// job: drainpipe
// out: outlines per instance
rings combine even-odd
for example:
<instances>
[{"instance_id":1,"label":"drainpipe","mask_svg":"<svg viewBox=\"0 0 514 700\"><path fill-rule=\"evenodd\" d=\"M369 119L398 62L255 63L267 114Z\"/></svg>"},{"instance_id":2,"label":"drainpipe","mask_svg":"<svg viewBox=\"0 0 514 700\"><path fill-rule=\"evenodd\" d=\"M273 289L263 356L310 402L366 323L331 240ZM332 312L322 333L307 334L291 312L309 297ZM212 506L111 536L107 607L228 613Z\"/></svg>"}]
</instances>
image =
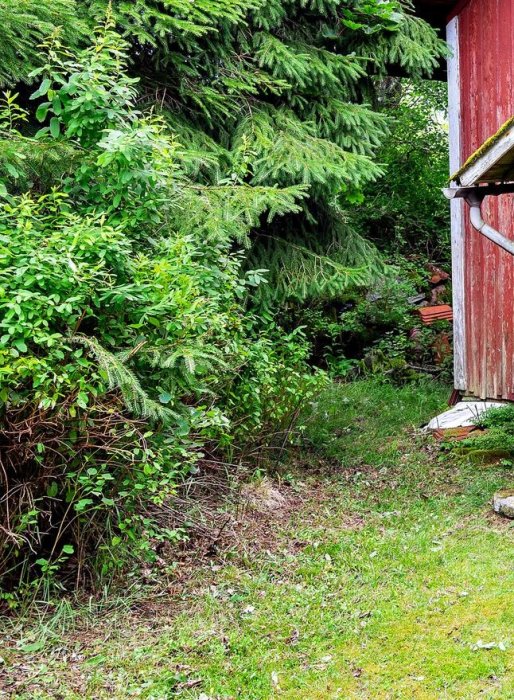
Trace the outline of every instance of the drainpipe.
<instances>
[{"instance_id":1,"label":"drainpipe","mask_svg":"<svg viewBox=\"0 0 514 700\"><path fill-rule=\"evenodd\" d=\"M473 227L480 233L512 255L514 255L514 242L495 229L485 222L482 216L481 207L482 203L486 196L491 195L495 196L514 191L514 185L511 183L504 185L496 185L468 187L450 188L443 190L444 194L448 199L463 198L468 204L470 208L470 221Z\"/></svg>"}]
</instances>

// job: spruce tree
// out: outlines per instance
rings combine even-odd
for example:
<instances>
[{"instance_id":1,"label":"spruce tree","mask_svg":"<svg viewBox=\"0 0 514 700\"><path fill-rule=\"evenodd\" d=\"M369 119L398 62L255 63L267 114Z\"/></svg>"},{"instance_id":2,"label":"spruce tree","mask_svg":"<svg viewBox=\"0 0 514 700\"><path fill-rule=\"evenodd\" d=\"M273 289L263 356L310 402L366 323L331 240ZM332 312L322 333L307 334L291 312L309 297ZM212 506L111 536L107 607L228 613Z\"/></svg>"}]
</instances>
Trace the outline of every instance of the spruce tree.
<instances>
[{"instance_id":1,"label":"spruce tree","mask_svg":"<svg viewBox=\"0 0 514 700\"><path fill-rule=\"evenodd\" d=\"M352 225L352 209L360 200L362 187L384 175L373 155L388 136L388 117L377 108L376 83L390 71L418 77L429 75L446 49L431 27L414 15L411 2L366 0L204 0L200 4L177 0L160 3L142 0L133 4L114 2L112 6L119 25L133 43L133 70L142 76L147 104L157 103L191 156L192 164L201 183L215 185L232 181L255 186L308 186L308 198L302 201L302 212L255 227L250 255L251 265L269 270L270 285L262 287L269 301L337 296L351 283L361 284L381 267L371 246L360 239ZM104 11L105 2L98 0L92 4L94 12Z\"/></svg>"},{"instance_id":2,"label":"spruce tree","mask_svg":"<svg viewBox=\"0 0 514 700\"><path fill-rule=\"evenodd\" d=\"M350 283L360 284L380 268L378 256L357 234L352 224L352 209L361 199L362 188L383 175L383 169L373 158L388 134L388 117L380 111L375 89L376 81L391 71L417 77L429 75L446 50L431 27L414 15L411 0L195 0L135 0L93 0L77 3L25 0L14 7L0 1L0 18L8 31L1 77L4 83L27 77L39 60L34 51L38 39L61 25L62 43L81 43L81 28L102 18L110 7L118 29L131 45L132 72L141 79L140 103L159 110L183 147L183 157L199 186L217 186L233 183L269 187L306 186L309 195L300 202L302 211L279 220L255 222L250 264L270 270L267 297L275 296L277 302L310 297L335 297Z\"/></svg>"},{"instance_id":3,"label":"spruce tree","mask_svg":"<svg viewBox=\"0 0 514 700\"><path fill-rule=\"evenodd\" d=\"M81 22L77 15L77 8L74 0L14 0L1 0L0 5L0 24L2 37L0 43L0 84L9 85L28 80L31 70L44 62L45 57L39 46L46 38L56 32L60 33L67 44L74 45L86 37L86 23Z\"/></svg>"}]
</instances>

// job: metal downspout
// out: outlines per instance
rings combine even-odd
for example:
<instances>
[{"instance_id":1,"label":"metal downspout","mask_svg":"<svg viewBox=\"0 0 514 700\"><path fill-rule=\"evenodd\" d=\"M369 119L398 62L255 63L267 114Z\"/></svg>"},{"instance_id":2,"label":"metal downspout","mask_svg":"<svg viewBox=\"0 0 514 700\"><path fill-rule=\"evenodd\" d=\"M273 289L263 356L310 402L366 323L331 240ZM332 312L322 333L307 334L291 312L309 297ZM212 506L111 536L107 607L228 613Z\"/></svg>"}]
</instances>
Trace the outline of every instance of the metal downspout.
<instances>
[{"instance_id":1,"label":"metal downspout","mask_svg":"<svg viewBox=\"0 0 514 700\"><path fill-rule=\"evenodd\" d=\"M479 232L493 242L514 256L514 242L492 227L484 221L481 210L481 205L483 201L483 196L477 192L472 192L465 198L470 207L470 221L473 227Z\"/></svg>"},{"instance_id":2,"label":"metal downspout","mask_svg":"<svg viewBox=\"0 0 514 700\"><path fill-rule=\"evenodd\" d=\"M485 187L476 186L468 187L455 187L444 189L443 192L448 199L463 198L468 204L470 208L470 221L473 227L480 233L512 255L514 255L514 242L492 227L484 221L481 210L482 203L486 196L498 196L502 194L510 193L514 193L514 183L507 183L499 185L489 185Z\"/></svg>"}]
</instances>

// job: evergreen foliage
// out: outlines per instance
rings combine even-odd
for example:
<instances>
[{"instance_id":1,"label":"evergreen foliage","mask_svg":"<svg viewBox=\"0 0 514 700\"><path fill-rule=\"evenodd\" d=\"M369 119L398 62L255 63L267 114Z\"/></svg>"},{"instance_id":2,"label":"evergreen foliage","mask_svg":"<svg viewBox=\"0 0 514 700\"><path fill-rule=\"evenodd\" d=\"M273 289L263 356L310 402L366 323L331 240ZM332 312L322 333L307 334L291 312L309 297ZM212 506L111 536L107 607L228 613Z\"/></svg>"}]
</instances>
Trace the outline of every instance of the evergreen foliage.
<instances>
[{"instance_id":1,"label":"evergreen foliage","mask_svg":"<svg viewBox=\"0 0 514 700\"><path fill-rule=\"evenodd\" d=\"M0 83L6 85L28 80L31 70L40 65L44 57L39 46L47 37L58 31L67 44L73 45L86 36L86 28L77 15L77 5L73 0L10 0L3 0L0 4L0 25L2 29L2 40L0 44Z\"/></svg>"},{"instance_id":2,"label":"evergreen foliage","mask_svg":"<svg viewBox=\"0 0 514 700\"><path fill-rule=\"evenodd\" d=\"M180 42L168 33L166 43L155 44L142 56L133 59L149 91L157 91L165 113L168 108L195 132L194 141L201 144L210 138L209 158L217 151L219 168L203 173L207 184L230 176L253 185L306 185L310 191L301 216L287 217L278 226L264 227L254 232L252 258L260 268L269 268L272 279L281 277L281 284L272 285L277 305L298 297L302 289L306 296L339 297L348 285L363 277L361 268L368 266L369 274L377 273L377 267L359 252L369 253L369 247L358 243L357 231L351 223L351 212L363 188L385 172L372 158L388 134L388 117L370 107L376 100L376 80L392 68L416 76L429 75L446 49L433 30L412 14L412 4L369 0L322 0L314 2L260 0L251 7L242 2L238 8L246 23L221 15L215 2L207 10L213 31L182 34ZM315 261L320 283L316 288L317 273L308 286L295 278L298 273L297 261L302 250L302 261L309 266ZM123 24L123 12L115 5L114 10ZM187 43L188 55L185 61L181 42ZM342 276L338 263L349 269ZM340 255L347 250L352 262ZM352 275L349 268L353 265L357 268ZM331 261L333 250L339 254ZM295 249L287 241L295 241Z\"/></svg>"}]
</instances>

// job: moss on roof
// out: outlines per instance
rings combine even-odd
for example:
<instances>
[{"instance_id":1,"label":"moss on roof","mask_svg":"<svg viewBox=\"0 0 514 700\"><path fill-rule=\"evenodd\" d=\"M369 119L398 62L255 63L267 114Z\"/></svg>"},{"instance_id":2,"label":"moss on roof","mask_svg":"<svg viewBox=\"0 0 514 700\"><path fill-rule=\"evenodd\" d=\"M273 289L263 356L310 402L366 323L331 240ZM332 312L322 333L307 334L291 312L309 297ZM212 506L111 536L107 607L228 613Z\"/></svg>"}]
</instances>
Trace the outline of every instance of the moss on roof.
<instances>
[{"instance_id":1,"label":"moss on roof","mask_svg":"<svg viewBox=\"0 0 514 700\"><path fill-rule=\"evenodd\" d=\"M498 131L486 140L465 162L450 178L450 181L456 181L460 184L459 180L461 175L496 143L500 140L502 136L514 126L514 116L506 121L498 130Z\"/></svg>"}]
</instances>

